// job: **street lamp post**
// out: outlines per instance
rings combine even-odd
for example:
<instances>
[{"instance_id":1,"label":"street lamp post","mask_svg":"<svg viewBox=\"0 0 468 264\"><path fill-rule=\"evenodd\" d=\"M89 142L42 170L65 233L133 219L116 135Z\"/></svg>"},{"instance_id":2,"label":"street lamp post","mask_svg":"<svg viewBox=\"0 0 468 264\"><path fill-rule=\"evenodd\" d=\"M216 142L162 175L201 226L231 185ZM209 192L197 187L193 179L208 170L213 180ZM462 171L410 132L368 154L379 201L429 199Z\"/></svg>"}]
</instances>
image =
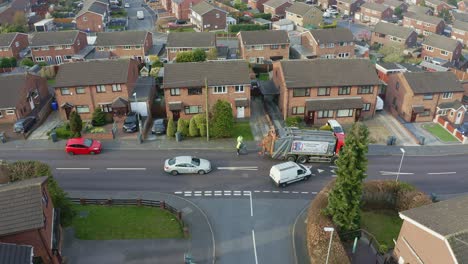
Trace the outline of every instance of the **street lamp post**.
<instances>
[{"instance_id":1,"label":"street lamp post","mask_svg":"<svg viewBox=\"0 0 468 264\"><path fill-rule=\"evenodd\" d=\"M327 255L326 262L326 264L328 264L330 252L331 250L332 241L333 237L334 229L333 227L324 227L324 231L329 232L331 232L329 244Z\"/></svg>"},{"instance_id":2,"label":"street lamp post","mask_svg":"<svg viewBox=\"0 0 468 264\"><path fill-rule=\"evenodd\" d=\"M405 154L405 150L402 148L400 148L400 150L402 153L402 155L398 171L396 179L396 182L398 182L399 177L403 161Z\"/></svg>"}]
</instances>

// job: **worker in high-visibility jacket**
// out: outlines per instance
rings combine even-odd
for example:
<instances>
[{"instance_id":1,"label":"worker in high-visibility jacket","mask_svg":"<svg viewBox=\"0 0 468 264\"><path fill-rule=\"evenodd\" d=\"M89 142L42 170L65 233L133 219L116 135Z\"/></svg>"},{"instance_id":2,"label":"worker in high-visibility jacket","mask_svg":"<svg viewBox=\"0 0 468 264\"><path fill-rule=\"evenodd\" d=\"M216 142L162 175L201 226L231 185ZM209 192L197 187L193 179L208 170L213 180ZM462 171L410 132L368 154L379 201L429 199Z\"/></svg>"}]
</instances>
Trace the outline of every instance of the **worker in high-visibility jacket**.
<instances>
[{"instance_id":1,"label":"worker in high-visibility jacket","mask_svg":"<svg viewBox=\"0 0 468 264\"><path fill-rule=\"evenodd\" d=\"M237 151L237 155L241 154L240 153L240 149L242 148L243 142L243 138L242 136L238 136L237 139L237 143L236 147Z\"/></svg>"}]
</instances>

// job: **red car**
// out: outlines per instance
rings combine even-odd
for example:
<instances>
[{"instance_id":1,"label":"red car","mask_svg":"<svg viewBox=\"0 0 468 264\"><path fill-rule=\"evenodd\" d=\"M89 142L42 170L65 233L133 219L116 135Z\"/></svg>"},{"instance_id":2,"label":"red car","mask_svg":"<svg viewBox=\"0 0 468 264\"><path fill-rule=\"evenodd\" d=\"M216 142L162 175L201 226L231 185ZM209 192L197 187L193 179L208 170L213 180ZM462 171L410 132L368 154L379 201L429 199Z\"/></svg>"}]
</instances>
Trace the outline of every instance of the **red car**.
<instances>
[{"instance_id":1,"label":"red car","mask_svg":"<svg viewBox=\"0 0 468 264\"><path fill-rule=\"evenodd\" d=\"M99 154L102 150L102 146L101 142L96 140L83 138L72 138L67 141L65 149L66 152L71 155L80 154L92 154L90 155Z\"/></svg>"}]
</instances>

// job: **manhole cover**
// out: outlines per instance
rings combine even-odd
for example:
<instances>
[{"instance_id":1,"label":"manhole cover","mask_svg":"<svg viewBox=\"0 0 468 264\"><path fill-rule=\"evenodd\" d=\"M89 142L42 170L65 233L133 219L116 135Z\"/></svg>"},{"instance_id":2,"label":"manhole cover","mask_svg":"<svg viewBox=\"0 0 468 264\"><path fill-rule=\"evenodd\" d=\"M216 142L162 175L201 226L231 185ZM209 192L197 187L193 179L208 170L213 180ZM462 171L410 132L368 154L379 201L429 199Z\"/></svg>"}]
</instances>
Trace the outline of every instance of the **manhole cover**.
<instances>
[{"instance_id":1,"label":"manhole cover","mask_svg":"<svg viewBox=\"0 0 468 264\"><path fill-rule=\"evenodd\" d=\"M80 211L79 213L79 217L82 218L87 218L88 214L89 216L89 211Z\"/></svg>"}]
</instances>

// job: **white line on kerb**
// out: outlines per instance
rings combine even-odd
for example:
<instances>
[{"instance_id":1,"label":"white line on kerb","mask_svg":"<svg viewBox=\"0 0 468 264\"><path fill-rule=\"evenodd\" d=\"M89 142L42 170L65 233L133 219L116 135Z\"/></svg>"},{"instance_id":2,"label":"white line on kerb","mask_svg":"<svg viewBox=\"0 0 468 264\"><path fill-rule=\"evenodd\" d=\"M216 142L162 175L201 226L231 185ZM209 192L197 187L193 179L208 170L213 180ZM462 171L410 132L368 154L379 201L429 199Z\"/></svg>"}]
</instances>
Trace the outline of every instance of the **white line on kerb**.
<instances>
[{"instance_id":1,"label":"white line on kerb","mask_svg":"<svg viewBox=\"0 0 468 264\"><path fill-rule=\"evenodd\" d=\"M447 174L456 174L456 172L438 172L436 173L428 173L426 174L432 175Z\"/></svg>"},{"instance_id":2,"label":"white line on kerb","mask_svg":"<svg viewBox=\"0 0 468 264\"><path fill-rule=\"evenodd\" d=\"M381 174L386 175L396 175L399 173L397 172L381 171L380 172ZM409 173L401 172L398 174L403 175L411 175L415 173Z\"/></svg>"},{"instance_id":3,"label":"white line on kerb","mask_svg":"<svg viewBox=\"0 0 468 264\"><path fill-rule=\"evenodd\" d=\"M256 246L255 237L255 233L253 229L252 230L252 235L253 243L254 253L255 259L255 263L258 264L257 253Z\"/></svg>"},{"instance_id":4,"label":"white line on kerb","mask_svg":"<svg viewBox=\"0 0 468 264\"><path fill-rule=\"evenodd\" d=\"M90 170L90 168L56 168L56 170Z\"/></svg>"},{"instance_id":5,"label":"white line on kerb","mask_svg":"<svg viewBox=\"0 0 468 264\"><path fill-rule=\"evenodd\" d=\"M146 168L105 168L108 170L146 170Z\"/></svg>"}]
</instances>

